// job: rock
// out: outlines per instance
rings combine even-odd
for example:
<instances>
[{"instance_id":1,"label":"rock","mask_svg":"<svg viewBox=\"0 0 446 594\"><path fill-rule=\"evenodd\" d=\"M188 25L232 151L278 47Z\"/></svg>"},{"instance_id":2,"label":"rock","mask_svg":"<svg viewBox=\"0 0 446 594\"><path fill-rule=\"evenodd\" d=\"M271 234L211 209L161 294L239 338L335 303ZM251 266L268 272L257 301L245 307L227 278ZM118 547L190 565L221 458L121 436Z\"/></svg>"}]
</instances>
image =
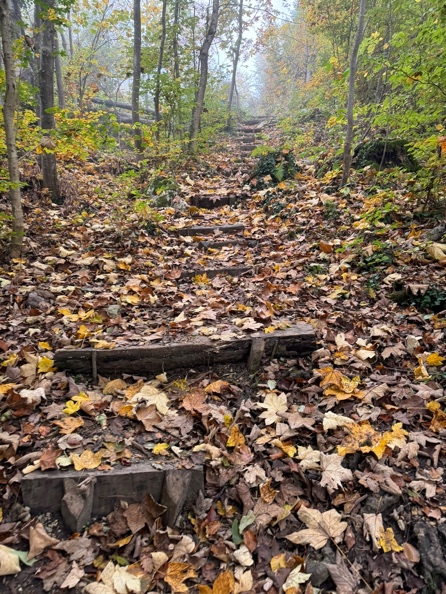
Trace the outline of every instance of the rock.
<instances>
[{"instance_id":1,"label":"rock","mask_svg":"<svg viewBox=\"0 0 446 594\"><path fill-rule=\"evenodd\" d=\"M327 543L321 550L320 552L314 551L310 551L308 554L305 566L305 572L311 574L311 584L315 587L320 587L330 576L329 572L325 564L330 564L335 563L335 553L330 544Z\"/></svg>"},{"instance_id":2,"label":"rock","mask_svg":"<svg viewBox=\"0 0 446 594\"><path fill-rule=\"evenodd\" d=\"M433 591L446 583L446 562L444 552L438 530L433 526L424 521L418 521L414 527L414 533L418 541L417 548L420 552L423 571L422 572L426 584L429 584L429 591Z\"/></svg>"},{"instance_id":3,"label":"rock","mask_svg":"<svg viewBox=\"0 0 446 594\"><path fill-rule=\"evenodd\" d=\"M121 308L119 305L115 304L107 307L107 313L110 318L116 318L119 314L121 310Z\"/></svg>"},{"instance_id":4,"label":"rock","mask_svg":"<svg viewBox=\"0 0 446 594\"><path fill-rule=\"evenodd\" d=\"M384 512L388 508L397 506L399 502L400 498L398 495L382 494L381 493L377 495L373 494L369 495L366 500L363 507L362 512L376 514Z\"/></svg>"}]
</instances>

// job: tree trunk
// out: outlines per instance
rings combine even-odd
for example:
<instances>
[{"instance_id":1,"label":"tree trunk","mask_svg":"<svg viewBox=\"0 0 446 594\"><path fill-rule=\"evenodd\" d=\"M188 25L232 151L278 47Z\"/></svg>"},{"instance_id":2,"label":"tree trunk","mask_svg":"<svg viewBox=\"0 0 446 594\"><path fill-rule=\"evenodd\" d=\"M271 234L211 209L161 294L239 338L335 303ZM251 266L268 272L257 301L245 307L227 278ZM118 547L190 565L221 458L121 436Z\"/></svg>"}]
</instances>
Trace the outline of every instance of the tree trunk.
<instances>
[{"instance_id":1,"label":"tree trunk","mask_svg":"<svg viewBox=\"0 0 446 594\"><path fill-rule=\"evenodd\" d=\"M173 23L174 29L173 37L172 48L174 63L174 75L176 80L180 79L180 74L179 51L179 34L180 12L180 0L175 0L174 13L174 19Z\"/></svg>"},{"instance_id":2,"label":"tree trunk","mask_svg":"<svg viewBox=\"0 0 446 594\"><path fill-rule=\"evenodd\" d=\"M354 45L352 51L350 62L349 83L349 87L347 109L347 124L346 135L343 154L343 173L341 185L346 185L349 179L352 159L352 150L354 126L354 112L353 114L355 99L355 85L358 61L358 54L360 45L364 35L364 24L366 9L366 0L360 0L359 16L357 30Z\"/></svg>"},{"instance_id":3,"label":"tree trunk","mask_svg":"<svg viewBox=\"0 0 446 594\"><path fill-rule=\"evenodd\" d=\"M154 95L155 119L157 124L155 134L156 134L156 138L158 141L160 137L159 130L159 123L161 119L160 106L161 82L161 74L164 56L164 51L166 36L166 22L167 0L163 0L162 10L161 25L161 32L159 54L156 79L156 85Z\"/></svg>"},{"instance_id":4,"label":"tree trunk","mask_svg":"<svg viewBox=\"0 0 446 594\"><path fill-rule=\"evenodd\" d=\"M55 66L57 89L58 101L58 105L60 109L65 109L65 97L63 80L61 59L59 43L58 34L56 31L55 38L55 46L56 50L55 55Z\"/></svg>"},{"instance_id":5,"label":"tree trunk","mask_svg":"<svg viewBox=\"0 0 446 594\"><path fill-rule=\"evenodd\" d=\"M238 21L238 35L236 43L234 50L233 63L231 83L230 85L228 101L228 112L231 112L236 85L237 71L240 54L240 50L242 41L243 31L243 6L244 0L240 0L239 4Z\"/></svg>"},{"instance_id":6,"label":"tree trunk","mask_svg":"<svg viewBox=\"0 0 446 594\"><path fill-rule=\"evenodd\" d=\"M16 142L16 132L14 122L14 118L17 102L17 95L15 69L13 54L13 42L12 37L13 25L11 17L11 5L9 0L0 0L0 29L2 38L3 56L6 78L6 89L3 108L3 114L7 151L10 187L9 191L13 220L13 232L11 242L11 258L18 258L21 252L24 232L24 224L20 188L20 176L18 162Z\"/></svg>"},{"instance_id":7,"label":"tree trunk","mask_svg":"<svg viewBox=\"0 0 446 594\"><path fill-rule=\"evenodd\" d=\"M50 131L55 128L55 120L52 111L54 107L54 94L55 36L56 33L54 23L48 17L48 11L55 8L56 3L55 0L46 0L45 2L41 1L40 5L42 12L40 16L42 23L39 80L39 90L41 106L41 129ZM64 201L60 195L57 170L56 155L52 152L46 152L55 149L49 136L42 141L43 150L42 157L42 168L43 186L49 190L52 202L60 204Z\"/></svg>"},{"instance_id":8,"label":"tree trunk","mask_svg":"<svg viewBox=\"0 0 446 594\"><path fill-rule=\"evenodd\" d=\"M219 19L220 0L213 0L211 17L210 17L206 34L200 50L199 60L200 62L200 79L198 88L196 94L190 130L190 134L189 151L195 152L198 145L198 135L200 128L208 77L209 57L209 51L217 31L218 17Z\"/></svg>"},{"instance_id":9,"label":"tree trunk","mask_svg":"<svg viewBox=\"0 0 446 594\"><path fill-rule=\"evenodd\" d=\"M135 150L138 152L142 152L142 144L140 114L140 93L141 71L141 0L134 0L134 29L133 60L133 75L132 98L132 120L134 139Z\"/></svg>"}]
</instances>

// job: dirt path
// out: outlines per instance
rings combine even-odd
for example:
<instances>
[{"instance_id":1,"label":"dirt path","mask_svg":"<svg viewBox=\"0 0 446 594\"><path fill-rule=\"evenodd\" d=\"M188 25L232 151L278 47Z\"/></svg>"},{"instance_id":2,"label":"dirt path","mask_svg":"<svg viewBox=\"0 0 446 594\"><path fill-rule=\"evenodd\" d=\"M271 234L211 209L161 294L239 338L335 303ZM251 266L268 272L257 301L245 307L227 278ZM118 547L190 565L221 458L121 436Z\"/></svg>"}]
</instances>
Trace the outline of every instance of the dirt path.
<instances>
[{"instance_id":1,"label":"dirt path","mask_svg":"<svg viewBox=\"0 0 446 594\"><path fill-rule=\"evenodd\" d=\"M442 518L446 505L444 479L444 312L414 307L408 296L394 302L392 292L421 291L440 302L445 270L429 256L422 239L428 229L409 216L404 188L395 187L390 215L380 193L369 189L366 173L349 192L329 193L330 181L318 180L305 168L291 181L258 191L247 185L250 162L239 162L239 139L180 174L179 206L163 208L157 235L110 173L77 174L77 197L63 209L42 209L28 196L29 239L24 260L3 268L1 276L1 347L4 352L1 380L3 521L0 525L0 542L11 549L36 552L37 564L14 577L0 578L1 592L82 591L95 592L95 578L113 594L110 584L126 583L127 591L191 591L228 593L250 592L311 591L309 583L326 591L418 592L433 582L439 589L446 575ZM101 359L121 348L211 341L217 354L236 341L249 340L246 357L267 337L291 329L298 323L310 324L318 341L312 356L282 352L278 341L254 374L237 362L157 372L156 380L122 362L122 377L116 380L101 371ZM35 492L28 487L29 506L62 499L65 477L94 474L97 482L84 483L79 505L67 504L79 531L73 537L57 511L31 519L22 504L24 485L37 484L43 468L43 481ZM54 353L64 347L89 350L90 375L53 369ZM126 490L143 464L152 466L137 493L152 493L152 499L135 496ZM249 130L243 137L251 153L252 139ZM42 529L61 542L48 541ZM94 494L88 517L88 493Z\"/></svg>"}]
</instances>

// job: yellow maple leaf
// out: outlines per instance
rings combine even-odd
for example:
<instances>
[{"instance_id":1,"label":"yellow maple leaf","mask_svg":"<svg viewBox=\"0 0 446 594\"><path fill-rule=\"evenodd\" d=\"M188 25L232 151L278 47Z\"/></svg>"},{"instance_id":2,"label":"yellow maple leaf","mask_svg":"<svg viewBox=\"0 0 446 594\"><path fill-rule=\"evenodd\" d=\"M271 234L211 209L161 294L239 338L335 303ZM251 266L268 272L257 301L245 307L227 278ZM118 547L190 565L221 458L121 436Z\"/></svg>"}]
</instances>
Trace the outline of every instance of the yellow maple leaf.
<instances>
[{"instance_id":1,"label":"yellow maple leaf","mask_svg":"<svg viewBox=\"0 0 446 594\"><path fill-rule=\"evenodd\" d=\"M6 394L8 391L16 386L17 385L13 383L10 383L6 384L0 385L0 394Z\"/></svg>"},{"instance_id":2,"label":"yellow maple leaf","mask_svg":"<svg viewBox=\"0 0 446 594\"><path fill-rule=\"evenodd\" d=\"M72 400L70 400L66 402L65 407L62 412L66 414L71 415L79 411L80 409L80 402L75 402Z\"/></svg>"},{"instance_id":3,"label":"yellow maple leaf","mask_svg":"<svg viewBox=\"0 0 446 594\"><path fill-rule=\"evenodd\" d=\"M279 439L275 439L270 443L276 447L282 450L288 457L293 458L297 451L297 448L290 443L288 442L283 442Z\"/></svg>"},{"instance_id":4,"label":"yellow maple leaf","mask_svg":"<svg viewBox=\"0 0 446 594\"><path fill-rule=\"evenodd\" d=\"M437 353L431 353L426 357L425 362L427 365L432 366L442 366L443 363L446 359L446 358L441 356Z\"/></svg>"},{"instance_id":5,"label":"yellow maple leaf","mask_svg":"<svg viewBox=\"0 0 446 594\"><path fill-rule=\"evenodd\" d=\"M44 356L39 359L38 368L38 372L41 373L46 373L51 372L56 370L57 369L53 366L54 362L53 360L47 357Z\"/></svg>"},{"instance_id":6,"label":"yellow maple leaf","mask_svg":"<svg viewBox=\"0 0 446 594\"><path fill-rule=\"evenodd\" d=\"M84 420L80 417L66 417L65 419L53 421L53 423L61 428L59 433L66 435L70 434L80 427L84 425Z\"/></svg>"},{"instance_id":7,"label":"yellow maple leaf","mask_svg":"<svg viewBox=\"0 0 446 594\"><path fill-rule=\"evenodd\" d=\"M140 301L141 300L139 296L137 295L126 295L121 297L121 301L133 305L137 305Z\"/></svg>"},{"instance_id":8,"label":"yellow maple leaf","mask_svg":"<svg viewBox=\"0 0 446 594\"><path fill-rule=\"evenodd\" d=\"M229 447L237 447L241 446L245 444L245 439L238 426L234 425L233 425L231 429L231 432L226 445Z\"/></svg>"},{"instance_id":9,"label":"yellow maple leaf","mask_svg":"<svg viewBox=\"0 0 446 594\"><path fill-rule=\"evenodd\" d=\"M91 335L91 331L84 325L82 324L79 328L76 333L77 338L82 340Z\"/></svg>"},{"instance_id":10,"label":"yellow maple leaf","mask_svg":"<svg viewBox=\"0 0 446 594\"><path fill-rule=\"evenodd\" d=\"M379 445L383 436L373 428L368 421L363 421L348 427L350 434L345 437L340 446L338 446L338 454L341 456L359 451L366 453L372 451L372 449Z\"/></svg>"},{"instance_id":11,"label":"yellow maple leaf","mask_svg":"<svg viewBox=\"0 0 446 594\"><path fill-rule=\"evenodd\" d=\"M442 411L440 403L435 401L430 401L425 407L433 413L433 418L430 425L429 429L434 432L439 432L446 428L446 413Z\"/></svg>"},{"instance_id":12,"label":"yellow maple leaf","mask_svg":"<svg viewBox=\"0 0 446 594\"><path fill-rule=\"evenodd\" d=\"M117 343L113 342L109 342L104 340L96 340L94 344L94 348L97 349L114 349Z\"/></svg>"},{"instance_id":13,"label":"yellow maple leaf","mask_svg":"<svg viewBox=\"0 0 446 594\"><path fill-rule=\"evenodd\" d=\"M394 534L393 529L389 527L385 530L381 528L380 538L378 540L378 545L382 548L385 553L392 551L399 552L403 551L403 547L398 544L395 538Z\"/></svg>"},{"instance_id":14,"label":"yellow maple leaf","mask_svg":"<svg viewBox=\"0 0 446 594\"><path fill-rule=\"evenodd\" d=\"M282 553L275 556L270 560L270 566L272 571L275 572L279 570L279 569L286 568L287 566L286 554Z\"/></svg>"},{"instance_id":15,"label":"yellow maple leaf","mask_svg":"<svg viewBox=\"0 0 446 594\"><path fill-rule=\"evenodd\" d=\"M44 341L42 341L38 343L39 348L50 351L51 349L51 347L48 342Z\"/></svg>"},{"instance_id":16,"label":"yellow maple leaf","mask_svg":"<svg viewBox=\"0 0 446 594\"><path fill-rule=\"evenodd\" d=\"M130 418L134 416L134 406L131 404L124 404L117 409L117 413L119 416L128 417Z\"/></svg>"},{"instance_id":17,"label":"yellow maple leaf","mask_svg":"<svg viewBox=\"0 0 446 594\"><path fill-rule=\"evenodd\" d=\"M173 592L188 592L188 587L184 583L185 579L193 578L197 577L197 574L193 568L192 564L187 563L169 562L164 580L171 586Z\"/></svg>"},{"instance_id":18,"label":"yellow maple leaf","mask_svg":"<svg viewBox=\"0 0 446 594\"><path fill-rule=\"evenodd\" d=\"M383 439L387 439L387 445L392 449L395 447L399 447L400 449L405 445L406 441L406 437L408 436L408 432L402 428L402 423L396 423L391 430L384 433Z\"/></svg>"},{"instance_id":19,"label":"yellow maple leaf","mask_svg":"<svg viewBox=\"0 0 446 594\"><path fill-rule=\"evenodd\" d=\"M168 450L170 446L168 443L160 443L156 445L155 445L152 451L154 455L166 455L166 450Z\"/></svg>"},{"instance_id":20,"label":"yellow maple leaf","mask_svg":"<svg viewBox=\"0 0 446 594\"><path fill-rule=\"evenodd\" d=\"M273 333L276 329L276 327L274 326L269 326L264 328L264 333L268 334L269 333Z\"/></svg>"},{"instance_id":21,"label":"yellow maple leaf","mask_svg":"<svg viewBox=\"0 0 446 594\"><path fill-rule=\"evenodd\" d=\"M71 458L73 462L75 470L79 471L89 469L95 469L101 464L103 452L100 450L95 453L90 450L84 450L80 456L73 453L71 454Z\"/></svg>"},{"instance_id":22,"label":"yellow maple leaf","mask_svg":"<svg viewBox=\"0 0 446 594\"><path fill-rule=\"evenodd\" d=\"M12 366L16 363L18 359L18 355L14 353L11 353L1 364L2 367Z\"/></svg>"},{"instance_id":23,"label":"yellow maple leaf","mask_svg":"<svg viewBox=\"0 0 446 594\"><path fill-rule=\"evenodd\" d=\"M418 360L419 364L414 370L414 375L416 380L418 381L422 381L430 379L431 377L428 372L421 357L418 357Z\"/></svg>"},{"instance_id":24,"label":"yellow maple leaf","mask_svg":"<svg viewBox=\"0 0 446 594\"><path fill-rule=\"evenodd\" d=\"M342 389L342 374L339 370L335 370L331 367L327 367L315 370L320 374L323 375L323 379L320 385L322 388L330 386L336 386Z\"/></svg>"},{"instance_id":25,"label":"yellow maple leaf","mask_svg":"<svg viewBox=\"0 0 446 594\"><path fill-rule=\"evenodd\" d=\"M335 387L331 387L324 390L324 396L334 396L340 401L348 399L354 397L360 399L364 398L365 394L364 392L356 389L353 393L349 392L345 392L345 391L339 388Z\"/></svg>"},{"instance_id":26,"label":"yellow maple leaf","mask_svg":"<svg viewBox=\"0 0 446 594\"><path fill-rule=\"evenodd\" d=\"M59 308L57 312L64 316L68 316L71 315L71 310L67 308Z\"/></svg>"}]
</instances>

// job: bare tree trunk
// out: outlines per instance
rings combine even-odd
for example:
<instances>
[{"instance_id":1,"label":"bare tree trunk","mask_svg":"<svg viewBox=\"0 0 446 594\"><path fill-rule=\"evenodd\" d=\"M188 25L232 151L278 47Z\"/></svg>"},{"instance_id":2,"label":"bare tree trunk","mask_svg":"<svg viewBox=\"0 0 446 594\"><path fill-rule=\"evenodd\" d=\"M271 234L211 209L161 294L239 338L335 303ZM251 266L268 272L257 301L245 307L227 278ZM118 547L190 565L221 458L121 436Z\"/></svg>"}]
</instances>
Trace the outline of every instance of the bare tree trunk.
<instances>
[{"instance_id":1,"label":"bare tree trunk","mask_svg":"<svg viewBox=\"0 0 446 594\"><path fill-rule=\"evenodd\" d=\"M71 21L71 16L69 12L68 17L69 25L68 29L69 43L70 54L70 59L72 59L74 55L73 39Z\"/></svg>"},{"instance_id":2,"label":"bare tree trunk","mask_svg":"<svg viewBox=\"0 0 446 594\"><path fill-rule=\"evenodd\" d=\"M54 23L48 17L48 10L55 8L56 0L46 0L45 2L41 1L40 5L42 12L40 16L42 21L43 28L41 35L41 42L39 80L39 86L41 106L41 129L49 131L55 129L55 121L52 109L54 106L54 96L55 32L56 34ZM43 186L49 190L51 199L54 203L59 204L63 202L60 195L57 170L56 155L52 152L46 152L54 149L53 143L49 137L42 142L43 149L42 158L42 168Z\"/></svg>"},{"instance_id":3,"label":"bare tree trunk","mask_svg":"<svg viewBox=\"0 0 446 594\"><path fill-rule=\"evenodd\" d=\"M55 37L55 46L56 50L55 53L55 66L57 89L58 101L58 105L60 109L65 109L65 97L63 80L61 59L58 34L56 30Z\"/></svg>"},{"instance_id":4,"label":"bare tree trunk","mask_svg":"<svg viewBox=\"0 0 446 594\"><path fill-rule=\"evenodd\" d=\"M230 85L228 101L228 112L231 112L236 85L237 71L243 34L243 8L244 0L240 0L239 4L238 19L238 35L235 46L234 50L233 63L231 83Z\"/></svg>"},{"instance_id":5,"label":"bare tree trunk","mask_svg":"<svg viewBox=\"0 0 446 594\"><path fill-rule=\"evenodd\" d=\"M10 187L9 191L13 220L13 232L11 242L11 257L16 258L20 256L24 233L24 224L20 188L20 176L18 162L16 142L16 132L14 122L14 118L17 102L16 80L13 53L13 42L12 38L13 24L11 18L11 7L10 0L0 0L0 28L2 39L3 55L6 77L6 90L3 108L3 113L7 150Z\"/></svg>"},{"instance_id":6,"label":"bare tree trunk","mask_svg":"<svg viewBox=\"0 0 446 594\"><path fill-rule=\"evenodd\" d=\"M164 51L166 36L166 22L167 0L163 0L161 22L161 28L162 28L160 40L159 57L158 59L156 85L154 95L155 118L157 125L155 133L156 134L156 138L158 141L160 137L159 130L159 123L161 119L160 106L161 82L161 74L164 56Z\"/></svg>"},{"instance_id":7,"label":"bare tree trunk","mask_svg":"<svg viewBox=\"0 0 446 594\"><path fill-rule=\"evenodd\" d=\"M189 151L195 152L198 145L198 135L200 128L208 77L209 59L209 51L217 31L217 27L220 7L220 0L213 0L211 16L209 20L206 35L202 44L199 57L200 63L200 79L199 84L195 98L195 103L192 115L190 134Z\"/></svg>"},{"instance_id":8,"label":"bare tree trunk","mask_svg":"<svg viewBox=\"0 0 446 594\"><path fill-rule=\"evenodd\" d=\"M179 45L178 41L179 35L180 9L180 0L175 0L174 13L174 19L173 23L174 29L172 47L174 63L174 75L177 80L180 78L179 49Z\"/></svg>"},{"instance_id":9,"label":"bare tree trunk","mask_svg":"<svg viewBox=\"0 0 446 594\"><path fill-rule=\"evenodd\" d=\"M141 71L141 0L134 0L134 18L133 71L132 102L132 119L135 149L135 151L142 152L142 141L140 123L140 116L139 112L140 106L140 93Z\"/></svg>"},{"instance_id":10,"label":"bare tree trunk","mask_svg":"<svg viewBox=\"0 0 446 594\"><path fill-rule=\"evenodd\" d=\"M352 51L350 62L349 83L349 87L347 109L347 124L346 135L343 154L343 173L341 185L344 186L348 182L350 174L350 170L352 159L352 149L354 126L354 112L353 114L355 99L355 85L358 61L358 54L360 45L364 35L364 24L366 9L366 0L360 0L359 16L357 30L354 45Z\"/></svg>"}]
</instances>

